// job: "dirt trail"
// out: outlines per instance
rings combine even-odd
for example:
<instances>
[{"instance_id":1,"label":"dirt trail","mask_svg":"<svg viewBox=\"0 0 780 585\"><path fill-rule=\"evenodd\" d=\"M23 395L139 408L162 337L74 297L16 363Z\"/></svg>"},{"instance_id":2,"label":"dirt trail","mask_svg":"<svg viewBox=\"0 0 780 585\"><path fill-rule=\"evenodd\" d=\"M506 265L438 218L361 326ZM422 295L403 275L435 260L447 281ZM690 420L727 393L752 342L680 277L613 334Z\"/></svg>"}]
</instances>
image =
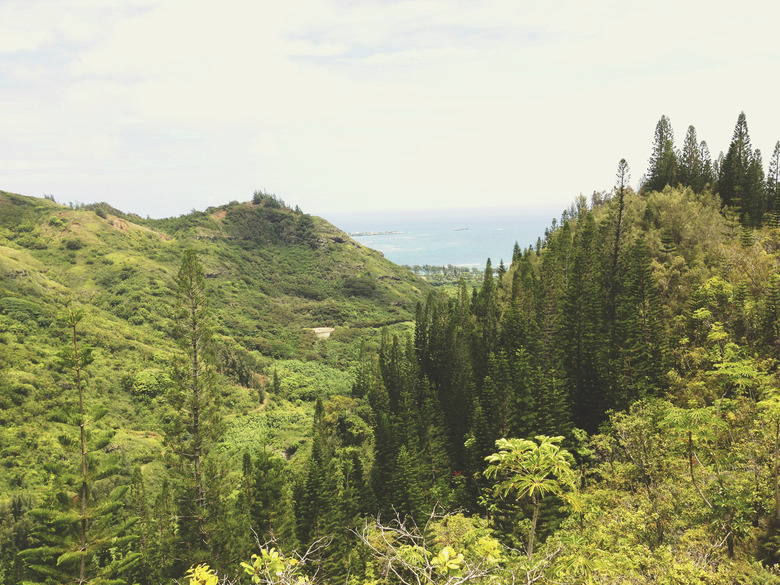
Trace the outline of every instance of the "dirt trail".
<instances>
[{"instance_id":1,"label":"dirt trail","mask_svg":"<svg viewBox=\"0 0 780 585\"><path fill-rule=\"evenodd\" d=\"M263 401L257 408L250 410L247 414L255 413L261 411L266 407L269 402L269 398L266 394Z\"/></svg>"}]
</instances>

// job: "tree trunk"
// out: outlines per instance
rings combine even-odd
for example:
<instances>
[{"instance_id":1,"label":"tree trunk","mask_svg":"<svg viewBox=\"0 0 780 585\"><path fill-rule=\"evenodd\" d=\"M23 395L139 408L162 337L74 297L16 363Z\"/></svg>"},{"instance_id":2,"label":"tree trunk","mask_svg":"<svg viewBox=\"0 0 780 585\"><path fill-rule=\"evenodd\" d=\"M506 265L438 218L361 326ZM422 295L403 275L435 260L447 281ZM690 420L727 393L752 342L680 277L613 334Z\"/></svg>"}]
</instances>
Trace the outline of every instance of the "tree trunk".
<instances>
[{"instance_id":1,"label":"tree trunk","mask_svg":"<svg viewBox=\"0 0 780 585\"><path fill-rule=\"evenodd\" d=\"M527 545L527 555L529 560L532 558L535 538L536 525L537 526L540 503L535 495L531 497L534 506L531 527L529 531Z\"/></svg>"},{"instance_id":2,"label":"tree trunk","mask_svg":"<svg viewBox=\"0 0 780 585\"><path fill-rule=\"evenodd\" d=\"M83 392L81 380L81 367L78 347L77 326L77 320L76 316L73 312L71 315L71 325L73 332L74 356L74 366L76 373L78 393L79 393L79 411L80 417L79 421L80 431L82 480L80 492L80 550L82 554L80 559L79 584L86 583L86 539L87 517L86 503L87 493L87 461L86 457L87 451L86 447L85 420L83 398Z\"/></svg>"},{"instance_id":3,"label":"tree trunk","mask_svg":"<svg viewBox=\"0 0 780 585\"><path fill-rule=\"evenodd\" d=\"M773 468L774 480L775 510L776 519L780 522L780 481L778 475L778 465L780 438L780 419L775 419L776 427L774 448L774 470Z\"/></svg>"}]
</instances>

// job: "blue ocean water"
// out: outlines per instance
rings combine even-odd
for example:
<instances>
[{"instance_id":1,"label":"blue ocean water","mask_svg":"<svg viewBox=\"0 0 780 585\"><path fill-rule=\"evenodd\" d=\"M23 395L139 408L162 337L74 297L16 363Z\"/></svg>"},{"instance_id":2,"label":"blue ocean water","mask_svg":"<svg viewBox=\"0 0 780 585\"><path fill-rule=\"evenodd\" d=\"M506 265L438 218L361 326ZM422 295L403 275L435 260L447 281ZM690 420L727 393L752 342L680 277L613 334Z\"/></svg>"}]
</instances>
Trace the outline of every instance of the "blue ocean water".
<instances>
[{"instance_id":1,"label":"blue ocean water","mask_svg":"<svg viewBox=\"0 0 780 585\"><path fill-rule=\"evenodd\" d=\"M537 238L543 236L545 228L550 226L553 217L559 215L553 210L506 208L488 208L348 213L330 213L324 217L362 244L381 252L390 260L401 265L425 265L444 266L449 265L484 268L488 257L496 267L502 258L507 266L511 261L515 241L523 248L536 244Z\"/></svg>"}]
</instances>

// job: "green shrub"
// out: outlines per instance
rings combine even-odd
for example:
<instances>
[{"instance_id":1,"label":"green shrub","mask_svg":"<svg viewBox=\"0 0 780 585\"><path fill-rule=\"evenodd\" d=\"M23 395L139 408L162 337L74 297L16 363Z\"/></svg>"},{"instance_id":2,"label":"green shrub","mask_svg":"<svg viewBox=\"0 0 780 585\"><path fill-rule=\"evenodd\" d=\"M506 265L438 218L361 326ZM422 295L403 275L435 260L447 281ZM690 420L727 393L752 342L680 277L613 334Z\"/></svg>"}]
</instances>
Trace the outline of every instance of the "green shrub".
<instances>
[{"instance_id":1,"label":"green shrub","mask_svg":"<svg viewBox=\"0 0 780 585\"><path fill-rule=\"evenodd\" d=\"M367 276L363 276L355 277L351 276L345 278L342 286L344 291L347 295L354 296L368 297L372 296L376 288L376 284L372 278Z\"/></svg>"},{"instance_id":2,"label":"green shrub","mask_svg":"<svg viewBox=\"0 0 780 585\"><path fill-rule=\"evenodd\" d=\"M169 375L164 371L157 369L145 369L135 374L130 381L130 389L133 396L144 402L148 403L154 398L161 395L174 385Z\"/></svg>"},{"instance_id":3,"label":"green shrub","mask_svg":"<svg viewBox=\"0 0 780 585\"><path fill-rule=\"evenodd\" d=\"M65 241L65 249L73 251L79 250L85 246L84 242L77 238L73 238Z\"/></svg>"},{"instance_id":4,"label":"green shrub","mask_svg":"<svg viewBox=\"0 0 780 585\"><path fill-rule=\"evenodd\" d=\"M24 299L12 297L0 298L0 313L4 314L13 319L25 324L33 321L42 325L46 325L51 321L47 317L46 311L39 305L34 302Z\"/></svg>"}]
</instances>

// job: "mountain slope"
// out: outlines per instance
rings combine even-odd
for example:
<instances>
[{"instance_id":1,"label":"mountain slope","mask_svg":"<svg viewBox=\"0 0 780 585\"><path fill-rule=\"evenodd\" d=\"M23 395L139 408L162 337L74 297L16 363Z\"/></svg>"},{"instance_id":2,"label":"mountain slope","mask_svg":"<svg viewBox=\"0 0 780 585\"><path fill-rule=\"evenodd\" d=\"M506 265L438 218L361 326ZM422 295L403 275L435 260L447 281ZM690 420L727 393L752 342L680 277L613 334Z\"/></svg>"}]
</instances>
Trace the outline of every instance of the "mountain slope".
<instances>
[{"instance_id":1,"label":"mountain slope","mask_svg":"<svg viewBox=\"0 0 780 585\"><path fill-rule=\"evenodd\" d=\"M125 452L128 464L150 462L161 447L158 433L171 357L174 352L175 277L183 249L194 247L206 271L210 306L215 320L225 415L234 418L258 407L258 397L277 369L282 375L281 391L291 388L286 397L313 400L316 393L344 393L352 383L350 369L362 339L378 337L380 327L411 322L415 303L425 297L428 284L358 243L324 220L288 209L272 196L256 196L252 203L235 203L166 220L145 220L101 204L71 208L49 201L0 192L0 422L0 465L9 472L0 474L0 493L45 484L44 462L60 460L72 451L60 410L74 399L70 374L57 366L56 354L67 338L56 319L71 302L86 308L82 338L95 348L96 362L89 368L88 403L110 405L111 412L99 424L119 430L114 444ZM304 429L311 403L285 407L298 413L294 423ZM314 327L335 328L329 339L318 339ZM294 428L280 449L296 443ZM320 363L303 373L305 361L315 359Z\"/></svg>"}]
</instances>

